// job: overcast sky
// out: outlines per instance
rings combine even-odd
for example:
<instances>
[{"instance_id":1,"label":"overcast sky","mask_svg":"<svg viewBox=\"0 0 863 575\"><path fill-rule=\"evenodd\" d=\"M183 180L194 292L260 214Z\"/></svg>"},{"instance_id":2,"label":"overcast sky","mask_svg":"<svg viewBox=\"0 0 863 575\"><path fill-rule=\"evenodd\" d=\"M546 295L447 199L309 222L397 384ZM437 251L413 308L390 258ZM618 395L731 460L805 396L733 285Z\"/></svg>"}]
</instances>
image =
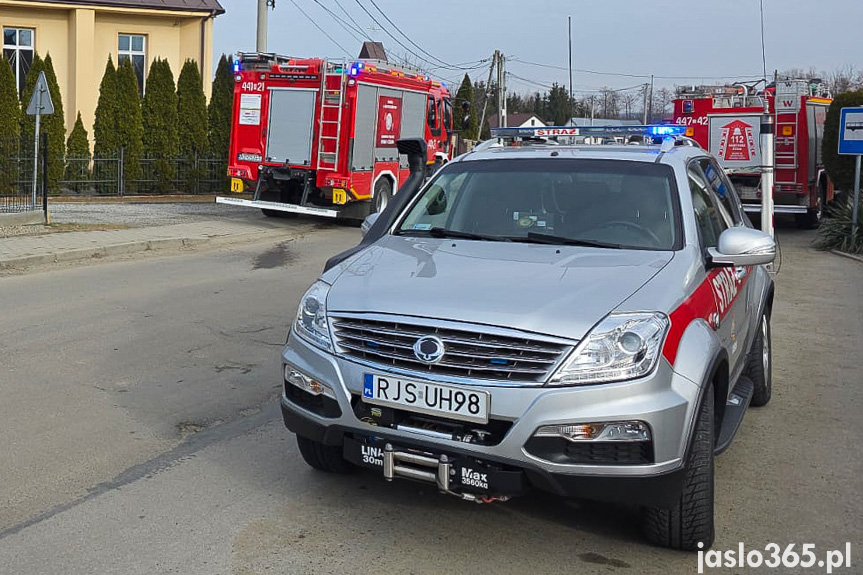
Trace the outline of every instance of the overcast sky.
<instances>
[{"instance_id":1,"label":"overcast sky","mask_svg":"<svg viewBox=\"0 0 863 575\"><path fill-rule=\"evenodd\" d=\"M759 0L440 0L431 3L414 0L373 0L392 24L377 10L371 0L278 0L269 14L268 52L299 56L357 57L361 43L343 28L343 23L384 44L389 54L404 55L408 51L388 35L388 31L413 52L439 65L443 62L454 66L465 62L472 79L487 78L488 65L477 61L489 58L495 48L507 56L508 89L520 92L542 91L554 81L568 86L567 16L572 16L575 91L595 90L602 87L623 88L644 82L655 73L657 86L761 77L762 69ZM863 0L763 0L767 71L812 67L829 72L845 65L863 69ZM255 50L257 0L219 0L227 12L215 20L215 54ZM438 68L431 73L450 82L461 80L465 70ZM424 51L427 55L399 34L393 24ZM320 30L301 12L300 8L320 26ZM361 7L375 16L375 22Z\"/></svg>"}]
</instances>

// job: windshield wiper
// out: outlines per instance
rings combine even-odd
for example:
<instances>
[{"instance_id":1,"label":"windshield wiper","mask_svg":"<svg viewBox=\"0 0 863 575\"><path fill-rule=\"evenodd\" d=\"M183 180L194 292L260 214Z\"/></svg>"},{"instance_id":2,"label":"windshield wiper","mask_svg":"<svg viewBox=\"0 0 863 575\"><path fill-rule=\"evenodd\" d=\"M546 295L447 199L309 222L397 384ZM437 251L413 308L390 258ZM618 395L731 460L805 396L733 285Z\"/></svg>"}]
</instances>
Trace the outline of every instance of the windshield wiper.
<instances>
[{"instance_id":1,"label":"windshield wiper","mask_svg":"<svg viewBox=\"0 0 863 575\"><path fill-rule=\"evenodd\" d=\"M541 233L533 232L528 232L526 239L529 242L556 245L567 245L593 247L616 249L623 249L622 244L609 243L598 241L572 238Z\"/></svg>"},{"instance_id":2,"label":"windshield wiper","mask_svg":"<svg viewBox=\"0 0 863 575\"><path fill-rule=\"evenodd\" d=\"M494 241L512 241L508 238L504 237L479 234L448 229L440 227L433 227L428 230L430 236L437 238L455 238L475 240Z\"/></svg>"}]
</instances>

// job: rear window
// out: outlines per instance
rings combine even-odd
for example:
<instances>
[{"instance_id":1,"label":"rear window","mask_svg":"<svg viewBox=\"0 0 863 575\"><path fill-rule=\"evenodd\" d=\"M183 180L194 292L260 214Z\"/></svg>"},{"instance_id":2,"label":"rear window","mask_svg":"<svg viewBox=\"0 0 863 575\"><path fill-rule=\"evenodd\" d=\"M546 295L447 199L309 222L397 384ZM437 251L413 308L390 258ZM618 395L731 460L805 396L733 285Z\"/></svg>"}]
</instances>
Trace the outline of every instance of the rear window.
<instances>
[{"instance_id":1,"label":"rear window","mask_svg":"<svg viewBox=\"0 0 863 575\"><path fill-rule=\"evenodd\" d=\"M670 166L640 162L613 160L547 159L466 161L450 164L429 184L399 224L397 233L407 235L426 235L435 228L494 239L528 241L541 235L634 249L671 250L679 248L679 209L673 172Z\"/></svg>"}]
</instances>

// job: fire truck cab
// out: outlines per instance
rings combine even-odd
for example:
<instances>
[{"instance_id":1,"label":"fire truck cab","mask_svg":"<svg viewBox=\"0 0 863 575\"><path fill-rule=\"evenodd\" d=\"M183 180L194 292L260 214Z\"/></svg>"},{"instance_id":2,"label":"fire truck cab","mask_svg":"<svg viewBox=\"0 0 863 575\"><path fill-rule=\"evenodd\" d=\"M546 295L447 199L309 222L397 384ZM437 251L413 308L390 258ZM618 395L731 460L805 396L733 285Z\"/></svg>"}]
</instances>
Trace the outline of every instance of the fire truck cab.
<instances>
[{"instance_id":1,"label":"fire truck cab","mask_svg":"<svg viewBox=\"0 0 863 575\"><path fill-rule=\"evenodd\" d=\"M774 156L775 160L774 213L793 214L799 227L811 228L819 225L825 205L834 198L834 190L822 162L823 131L827 110L831 102L827 88L818 80L781 80L763 90L755 90L751 85L737 84L729 86L696 86L679 89L674 104L674 123L686 126L686 135L717 156L736 188L746 211L752 213L760 212L762 190L760 184L762 162L760 144L761 120L766 110L772 115L775 132Z\"/></svg>"},{"instance_id":2,"label":"fire truck cab","mask_svg":"<svg viewBox=\"0 0 863 575\"><path fill-rule=\"evenodd\" d=\"M228 168L232 192L254 191L251 199L233 196L216 198L216 202L258 208L271 217L293 212L358 220L383 208L409 174L407 160L397 152L396 141L401 138L422 137L427 143L427 165L429 173L452 158L452 106L446 84L432 80L420 70L398 67L380 60L363 59L354 61L287 57L271 54L240 54L234 65L235 88Z\"/></svg>"}]
</instances>

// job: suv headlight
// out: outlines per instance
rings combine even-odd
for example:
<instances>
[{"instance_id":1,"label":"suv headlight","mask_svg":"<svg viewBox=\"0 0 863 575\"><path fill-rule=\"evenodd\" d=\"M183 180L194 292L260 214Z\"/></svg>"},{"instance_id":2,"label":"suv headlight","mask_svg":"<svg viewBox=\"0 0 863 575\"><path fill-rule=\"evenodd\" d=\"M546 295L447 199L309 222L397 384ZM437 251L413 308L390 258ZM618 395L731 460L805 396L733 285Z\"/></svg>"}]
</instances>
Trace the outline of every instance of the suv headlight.
<instances>
[{"instance_id":1,"label":"suv headlight","mask_svg":"<svg viewBox=\"0 0 863 575\"><path fill-rule=\"evenodd\" d=\"M572 385L620 381L640 377L650 372L656 363L669 323L667 316L661 313L640 312L636 313L612 313L593 328L556 372L550 381L550 385Z\"/></svg>"},{"instance_id":2,"label":"suv headlight","mask_svg":"<svg viewBox=\"0 0 863 575\"><path fill-rule=\"evenodd\" d=\"M298 308L294 328L296 333L311 343L329 351L333 351L333 347L328 324L326 305L326 299L330 286L319 280L312 285L301 298Z\"/></svg>"}]
</instances>

